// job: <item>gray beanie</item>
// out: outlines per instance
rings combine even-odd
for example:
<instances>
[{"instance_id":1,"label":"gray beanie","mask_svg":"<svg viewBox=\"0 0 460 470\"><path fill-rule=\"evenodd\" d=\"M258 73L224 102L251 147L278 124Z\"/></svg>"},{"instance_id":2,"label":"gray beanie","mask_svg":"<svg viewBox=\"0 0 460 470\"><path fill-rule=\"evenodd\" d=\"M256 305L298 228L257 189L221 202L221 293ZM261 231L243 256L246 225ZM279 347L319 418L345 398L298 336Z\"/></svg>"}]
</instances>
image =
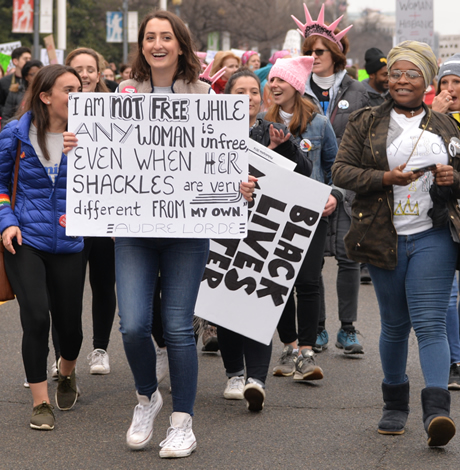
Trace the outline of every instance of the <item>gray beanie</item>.
<instances>
[{"instance_id":1,"label":"gray beanie","mask_svg":"<svg viewBox=\"0 0 460 470\"><path fill-rule=\"evenodd\" d=\"M457 53L444 61L439 70L438 79L442 78L444 76L450 75L454 75L460 77L460 53Z\"/></svg>"}]
</instances>

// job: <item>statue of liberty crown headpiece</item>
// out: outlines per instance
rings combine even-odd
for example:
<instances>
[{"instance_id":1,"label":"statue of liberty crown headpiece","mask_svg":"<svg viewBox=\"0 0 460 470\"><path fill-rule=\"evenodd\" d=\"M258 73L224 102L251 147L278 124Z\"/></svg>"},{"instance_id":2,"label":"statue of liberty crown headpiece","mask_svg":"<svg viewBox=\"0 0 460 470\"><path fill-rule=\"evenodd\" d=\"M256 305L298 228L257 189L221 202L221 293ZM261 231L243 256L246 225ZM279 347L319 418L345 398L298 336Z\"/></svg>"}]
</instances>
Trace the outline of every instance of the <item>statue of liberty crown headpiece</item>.
<instances>
[{"instance_id":1,"label":"statue of liberty crown headpiece","mask_svg":"<svg viewBox=\"0 0 460 470\"><path fill-rule=\"evenodd\" d=\"M340 50L343 51L343 46L340 41L353 26L352 24L338 34L334 34L334 31L344 16L341 16L331 24L329 26L324 23L324 3L322 6L317 21L313 21L305 2L304 6L306 21L303 25L297 18L292 15L291 16L299 28L298 30L301 35L305 38L313 35L317 35L325 38L337 44Z\"/></svg>"}]
</instances>

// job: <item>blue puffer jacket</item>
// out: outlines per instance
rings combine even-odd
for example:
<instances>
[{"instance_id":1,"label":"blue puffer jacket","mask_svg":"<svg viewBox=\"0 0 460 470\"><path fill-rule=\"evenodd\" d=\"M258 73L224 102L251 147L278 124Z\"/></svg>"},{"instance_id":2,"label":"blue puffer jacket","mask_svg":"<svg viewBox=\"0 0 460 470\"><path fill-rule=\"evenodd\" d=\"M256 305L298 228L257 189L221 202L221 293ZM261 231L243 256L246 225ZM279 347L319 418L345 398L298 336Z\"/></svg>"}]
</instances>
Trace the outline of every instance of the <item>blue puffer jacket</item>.
<instances>
[{"instance_id":1,"label":"blue puffer jacket","mask_svg":"<svg viewBox=\"0 0 460 470\"><path fill-rule=\"evenodd\" d=\"M0 233L10 226L19 226L22 234L23 243L45 252L59 254L80 252L83 248L83 238L65 236L67 155L62 154L59 171L54 186L45 169L38 158L29 138L29 130L31 123L31 113L26 113L19 121L15 120L9 123L0 134ZM21 140L21 152L15 208L13 213L9 201L10 189L14 176L14 166L18 141Z\"/></svg>"}]
</instances>

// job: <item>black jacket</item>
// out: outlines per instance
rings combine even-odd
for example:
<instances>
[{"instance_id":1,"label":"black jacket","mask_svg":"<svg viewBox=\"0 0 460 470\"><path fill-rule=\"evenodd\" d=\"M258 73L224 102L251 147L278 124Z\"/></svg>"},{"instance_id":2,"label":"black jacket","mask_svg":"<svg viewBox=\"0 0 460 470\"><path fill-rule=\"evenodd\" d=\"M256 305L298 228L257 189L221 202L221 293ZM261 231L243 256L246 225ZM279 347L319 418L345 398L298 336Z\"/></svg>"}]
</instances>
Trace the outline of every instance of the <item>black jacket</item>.
<instances>
[{"instance_id":1,"label":"black jacket","mask_svg":"<svg viewBox=\"0 0 460 470\"><path fill-rule=\"evenodd\" d=\"M14 74L15 73L7 75L1 79L0 80L0 116L4 115L3 114L3 108L6 102L7 97L9 93L9 91ZM16 77L16 83L21 84L24 86L24 81L22 78Z\"/></svg>"},{"instance_id":2,"label":"black jacket","mask_svg":"<svg viewBox=\"0 0 460 470\"><path fill-rule=\"evenodd\" d=\"M294 171L305 176L310 176L312 172L312 163L308 157L301 150L291 133L290 139L274 149L274 151L296 163L297 165ZM272 125L278 130L283 130L285 135L290 132L284 124L270 122L260 118L257 118L256 122L251 131L250 137L257 142L266 147L270 144L269 126Z\"/></svg>"}]
</instances>

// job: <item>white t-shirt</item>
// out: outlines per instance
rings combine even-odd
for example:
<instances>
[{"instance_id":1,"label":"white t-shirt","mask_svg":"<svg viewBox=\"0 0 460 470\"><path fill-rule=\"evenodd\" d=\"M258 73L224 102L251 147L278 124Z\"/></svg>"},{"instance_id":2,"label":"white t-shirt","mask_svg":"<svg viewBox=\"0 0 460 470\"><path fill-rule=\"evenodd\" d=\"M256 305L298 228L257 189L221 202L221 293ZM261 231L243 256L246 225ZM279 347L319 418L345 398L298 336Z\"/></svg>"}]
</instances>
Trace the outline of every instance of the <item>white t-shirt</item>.
<instances>
[{"instance_id":1,"label":"white t-shirt","mask_svg":"<svg viewBox=\"0 0 460 470\"><path fill-rule=\"evenodd\" d=\"M46 132L46 146L49 152L50 160L46 160L43 155L42 151L38 144L37 133L37 129L33 123L31 123L29 131L29 139L40 161L44 167L54 186L56 178L57 177L62 156L63 146L63 133L54 133Z\"/></svg>"},{"instance_id":2,"label":"white t-shirt","mask_svg":"<svg viewBox=\"0 0 460 470\"><path fill-rule=\"evenodd\" d=\"M406 172L413 171L419 168L440 163L444 165L448 164L448 157L447 150L441 137L432 133L428 129L424 131L419 141L417 142L423 130L419 127L425 112L409 118L392 110L390 116L403 131L387 148L387 156L390 170L406 162L412 152L416 143L417 145L405 169ZM431 171L425 173L418 179L406 186L393 185L394 201L394 214L393 221L398 235L409 235L427 230L432 227L432 220L428 215L428 211L433 205L428 191L433 183L433 177Z\"/></svg>"}]
</instances>

